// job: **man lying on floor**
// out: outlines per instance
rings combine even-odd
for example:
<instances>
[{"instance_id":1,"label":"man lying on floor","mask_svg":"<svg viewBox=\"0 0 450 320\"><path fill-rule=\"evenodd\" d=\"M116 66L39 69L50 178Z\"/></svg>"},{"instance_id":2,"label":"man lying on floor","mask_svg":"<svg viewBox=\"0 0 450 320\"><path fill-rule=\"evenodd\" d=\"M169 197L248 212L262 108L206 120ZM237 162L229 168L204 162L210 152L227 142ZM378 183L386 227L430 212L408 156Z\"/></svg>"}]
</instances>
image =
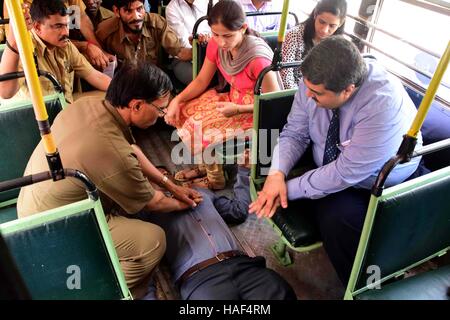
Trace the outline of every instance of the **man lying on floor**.
<instances>
[{"instance_id":1,"label":"man lying on floor","mask_svg":"<svg viewBox=\"0 0 450 320\"><path fill-rule=\"evenodd\" d=\"M186 211L170 214L144 214L142 218L157 224L165 230L167 242L166 257L172 273L172 277L179 289L182 299L191 300L293 300L297 297L289 284L278 274L265 266L265 257L250 257L241 251L227 223L237 224L245 221L248 214L248 206L251 201L249 191L249 170L243 167L239 167L236 182L234 186L234 199L218 196L209 190L201 189L203 200L197 207Z\"/></svg>"}]
</instances>

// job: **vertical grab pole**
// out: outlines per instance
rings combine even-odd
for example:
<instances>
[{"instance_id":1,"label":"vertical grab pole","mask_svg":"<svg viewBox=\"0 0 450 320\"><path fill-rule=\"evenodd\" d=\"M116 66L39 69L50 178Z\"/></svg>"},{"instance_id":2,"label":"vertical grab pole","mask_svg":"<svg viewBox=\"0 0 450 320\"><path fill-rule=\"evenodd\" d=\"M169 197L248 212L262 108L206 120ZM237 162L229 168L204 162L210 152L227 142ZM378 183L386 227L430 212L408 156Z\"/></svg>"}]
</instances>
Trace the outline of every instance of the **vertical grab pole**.
<instances>
[{"instance_id":1,"label":"vertical grab pole","mask_svg":"<svg viewBox=\"0 0 450 320\"><path fill-rule=\"evenodd\" d=\"M287 19L289 12L289 0L284 0L283 6L281 19L280 23L280 27L278 37L278 43L280 44L284 42L285 38L285 34L287 26Z\"/></svg>"},{"instance_id":2,"label":"vertical grab pole","mask_svg":"<svg viewBox=\"0 0 450 320\"><path fill-rule=\"evenodd\" d=\"M10 23L14 29L15 35L20 57L29 89L36 119L39 127L51 173L54 180L58 180L64 178L61 161L50 129L47 112L43 98L41 87L39 82L38 75L33 55L33 46L30 35L27 30L26 24L22 10L21 2L17 0L6 0L7 9L10 15Z\"/></svg>"},{"instance_id":3,"label":"vertical grab pole","mask_svg":"<svg viewBox=\"0 0 450 320\"><path fill-rule=\"evenodd\" d=\"M280 69L279 65L281 64L282 60L281 54L282 46L283 43L285 39L285 35L287 26L287 19L289 12L289 0L284 0L281 19L280 24L280 28L278 34L278 40L277 47L275 50L273 59L272 64L274 67L274 71L279 71Z\"/></svg>"}]
</instances>

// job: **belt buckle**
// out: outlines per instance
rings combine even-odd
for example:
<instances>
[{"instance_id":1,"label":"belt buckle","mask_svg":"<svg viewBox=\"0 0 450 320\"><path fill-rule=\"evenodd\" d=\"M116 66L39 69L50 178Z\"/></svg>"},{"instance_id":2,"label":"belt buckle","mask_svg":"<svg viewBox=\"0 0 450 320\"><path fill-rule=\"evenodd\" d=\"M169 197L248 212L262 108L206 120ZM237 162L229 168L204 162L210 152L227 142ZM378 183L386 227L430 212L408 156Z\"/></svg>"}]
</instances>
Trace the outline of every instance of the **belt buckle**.
<instances>
[{"instance_id":1,"label":"belt buckle","mask_svg":"<svg viewBox=\"0 0 450 320\"><path fill-rule=\"evenodd\" d=\"M219 253L215 256L216 258L219 262L223 261L227 259L227 257L228 256L224 255L225 254L221 252Z\"/></svg>"}]
</instances>

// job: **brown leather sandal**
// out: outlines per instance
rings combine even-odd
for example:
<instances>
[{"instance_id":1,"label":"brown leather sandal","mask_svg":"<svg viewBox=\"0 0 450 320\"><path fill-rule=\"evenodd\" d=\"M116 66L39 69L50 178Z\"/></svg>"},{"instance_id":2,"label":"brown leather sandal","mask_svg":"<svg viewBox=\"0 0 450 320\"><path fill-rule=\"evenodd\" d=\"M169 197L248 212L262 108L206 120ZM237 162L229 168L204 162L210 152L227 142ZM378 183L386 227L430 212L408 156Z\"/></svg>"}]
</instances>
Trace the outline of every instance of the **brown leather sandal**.
<instances>
[{"instance_id":1,"label":"brown leather sandal","mask_svg":"<svg viewBox=\"0 0 450 320\"><path fill-rule=\"evenodd\" d=\"M174 178L176 181L183 182L187 182L193 179L206 176L206 172L205 167L201 168L197 166L193 168L184 169L175 173Z\"/></svg>"}]
</instances>

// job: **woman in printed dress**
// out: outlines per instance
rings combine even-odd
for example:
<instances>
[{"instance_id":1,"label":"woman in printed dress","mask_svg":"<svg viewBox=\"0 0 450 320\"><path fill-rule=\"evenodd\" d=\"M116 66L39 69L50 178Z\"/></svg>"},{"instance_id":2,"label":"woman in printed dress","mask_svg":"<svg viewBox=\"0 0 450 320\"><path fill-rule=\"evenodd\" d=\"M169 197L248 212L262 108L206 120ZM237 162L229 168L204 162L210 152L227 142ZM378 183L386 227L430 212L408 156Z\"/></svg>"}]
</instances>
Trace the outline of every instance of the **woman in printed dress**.
<instances>
[{"instance_id":1,"label":"woman in printed dress","mask_svg":"<svg viewBox=\"0 0 450 320\"><path fill-rule=\"evenodd\" d=\"M321 0L310 15L307 20L298 25L287 32L282 48L282 62L303 61L309 51L322 40L330 36L343 34L345 25L345 20L347 9L347 4L345 0ZM302 77L299 66L298 68L290 68L282 69L281 73L284 89L298 88L298 84Z\"/></svg>"},{"instance_id":2,"label":"woman in printed dress","mask_svg":"<svg viewBox=\"0 0 450 320\"><path fill-rule=\"evenodd\" d=\"M182 140L190 149L194 156L202 154L206 147L222 142L231 137L236 130L244 131L253 128L253 89L258 76L263 69L271 64L273 53L264 40L254 35L245 22L245 13L238 2L231 0L221 0L211 10L208 20L212 33L212 37L208 43L206 57L198 76L178 95L170 102L165 119L167 123L176 127ZM222 166L215 163L209 163L204 159L206 171L206 178L201 181L206 186L212 189L222 189L226 185ZM217 70L231 88L229 93L219 93L214 89L207 89ZM276 72L269 72L265 77L262 84L262 92L268 92L279 90L279 83ZM181 171L174 177L178 180L187 180L201 175L203 170L198 168L191 171Z\"/></svg>"}]
</instances>

